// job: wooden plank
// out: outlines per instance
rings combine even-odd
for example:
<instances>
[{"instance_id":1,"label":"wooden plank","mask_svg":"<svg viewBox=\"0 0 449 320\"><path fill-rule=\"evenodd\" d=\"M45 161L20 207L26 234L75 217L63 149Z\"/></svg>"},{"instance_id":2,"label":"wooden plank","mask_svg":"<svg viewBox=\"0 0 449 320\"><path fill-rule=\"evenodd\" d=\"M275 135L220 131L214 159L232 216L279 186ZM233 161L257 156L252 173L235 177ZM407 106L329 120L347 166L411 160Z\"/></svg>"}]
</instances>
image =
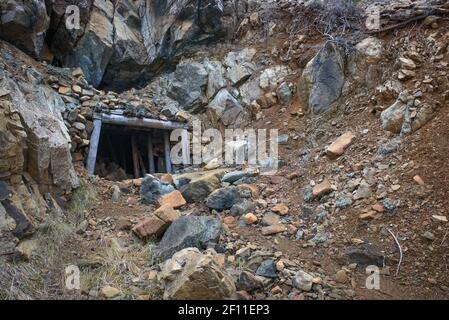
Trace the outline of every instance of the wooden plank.
<instances>
[{"instance_id":1,"label":"wooden plank","mask_svg":"<svg viewBox=\"0 0 449 320\"><path fill-rule=\"evenodd\" d=\"M132 127L149 128L170 130L185 128L186 130L189 126L185 123L181 123L169 121L155 120L157 119L142 118L128 117L119 115L109 114L96 114L95 117L101 118L102 122L110 124L132 126Z\"/></svg>"},{"instance_id":2,"label":"wooden plank","mask_svg":"<svg viewBox=\"0 0 449 320\"><path fill-rule=\"evenodd\" d=\"M170 148L169 133L171 133L167 130L164 130L164 146L165 162L166 172L168 173L172 173L172 166L170 154Z\"/></svg>"},{"instance_id":3,"label":"wooden plank","mask_svg":"<svg viewBox=\"0 0 449 320\"><path fill-rule=\"evenodd\" d=\"M155 167L153 149L153 145L151 133L149 133L148 136L147 144L148 152L149 170L150 175L155 173Z\"/></svg>"},{"instance_id":4,"label":"wooden plank","mask_svg":"<svg viewBox=\"0 0 449 320\"><path fill-rule=\"evenodd\" d=\"M137 178L135 179L140 178L139 167L138 152L137 147L136 136L137 135L133 134L131 139L132 149L133 166L134 170L134 177Z\"/></svg>"},{"instance_id":5,"label":"wooden plank","mask_svg":"<svg viewBox=\"0 0 449 320\"><path fill-rule=\"evenodd\" d=\"M87 161L87 170L90 175L93 175L95 171L95 167L96 163L98 149L101 131L102 123L103 122L99 119L94 119L94 129L91 135L88 158Z\"/></svg>"}]
</instances>

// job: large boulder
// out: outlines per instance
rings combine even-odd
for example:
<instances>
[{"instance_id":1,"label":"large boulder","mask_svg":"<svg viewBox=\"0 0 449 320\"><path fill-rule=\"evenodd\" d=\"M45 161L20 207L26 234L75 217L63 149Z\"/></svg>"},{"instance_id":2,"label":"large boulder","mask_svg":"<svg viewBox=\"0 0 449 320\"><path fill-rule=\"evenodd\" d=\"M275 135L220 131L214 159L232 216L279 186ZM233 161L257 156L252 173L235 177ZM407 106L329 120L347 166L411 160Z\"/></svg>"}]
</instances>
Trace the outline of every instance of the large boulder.
<instances>
[{"instance_id":1,"label":"large boulder","mask_svg":"<svg viewBox=\"0 0 449 320\"><path fill-rule=\"evenodd\" d=\"M218 189L221 185L220 180L225 171L217 169L219 170L215 170L202 173L190 173L179 175L174 177L175 183L177 187L181 192L186 201L190 203L200 203L204 201L214 190Z\"/></svg>"},{"instance_id":2,"label":"large boulder","mask_svg":"<svg viewBox=\"0 0 449 320\"><path fill-rule=\"evenodd\" d=\"M204 216L185 216L179 218L172 223L165 233L160 243L153 249L153 258L157 260L165 260L171 257L176 252L185 248L194 247L201 249L206 249L210 243L217 243L221 232L221 224L220 220Z\"/></svg>"},{"instance_id":3,"label":"large boulder","mask_svg":"<svg viewBox=\"0 0 449 320\"><path fill-rule=\"evenodd\" d=\"M224 64L226 68L226 76L230 81L232 85L237 85L241 84L247 80L255 70L256 68L252 61L256 53L256 50L252 48L246 48L240 51L228 53L224 60Z\"/></svg>"},{"instance_id":4,"label":"large boulder","mask_svg":"<svg viewBox=\"0 0 449 320\"><path fill-rule=\"evenodd\" d=\"M221 62L214 60L210 61L206 58L203 63L205 68L208 73L208 80L206 94L207 98L209 99L213 98L218 91L223 88L226 87L227 83L224 77L224 73L225 71L223 66Z\"/></svg>"},{"instance_id":5,"label":"large boulder","mask_svg":"<svg viewBox=\"0 0 449 320\"><path fill-rule=\"evenodd\" d=\"M345 61L346 59L344 51L340 46L332 42L328 42L307 65L300 79L298 86L300 96L304 103L312 113L318 113L327 111L334 102L341 96L343 87L345 82Z\"/></svg>"},{"instance_id":6,"label":"large boulder","mask_svg":"<svg viewBox=\"0 0 449 320\"><path fill-rule=\"evenodd\" d=\"M190 111L196 111L203 106L206 102L205 94L204 93L205 87L208 81L208 74L204 66L200 63L188 61L184 61L177 65L176 70L171 76L171 81L168 93L169 97L177 101L182 109Z\"/></svg>"},{"instance_id":7,"label":"large boulder","mask_svg":"<svg viewBox=\"0 0 449 320\"><path fill-rule=\"evenodd\" d=\"M214 251L210 249L204 254L195 248L187 248L174 254L172 258L166 261L163 266L160 278L164 286L164 299L189 300L212 300L235 299L236 293L236 288L232 276L228 274L221 264L217 255Z\"/></svg>"},{"instance_id":8,"label":"large boulder","mask_svg":"<svg viewBox=\"0 0 449 320\"><path fill-rule=\"evenodd\" d=\"M218 92L213 100L209 103L208 108L209 115L213 123L217 126L222 126L226 127L230 126L235 125L243 112L243 108L237 100L229 93L227 89L223 89Z\"/></svg>"}]
</instances>

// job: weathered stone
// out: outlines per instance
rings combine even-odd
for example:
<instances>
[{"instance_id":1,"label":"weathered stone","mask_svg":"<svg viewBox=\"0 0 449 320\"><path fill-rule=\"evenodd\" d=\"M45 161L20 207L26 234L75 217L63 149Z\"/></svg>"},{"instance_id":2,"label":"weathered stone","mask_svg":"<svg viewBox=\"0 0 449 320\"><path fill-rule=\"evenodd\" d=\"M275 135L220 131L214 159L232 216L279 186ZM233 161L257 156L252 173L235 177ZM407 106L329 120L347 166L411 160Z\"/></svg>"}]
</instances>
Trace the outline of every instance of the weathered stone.
<instances>
[{"instance_id":1,"label":"weathered stone","mask_svg":"<svg viewBox=\"0 0 449 320\"><path fill-rule=\"evenodd\" d=\"M224 171L219 170L217 171L209 171L205 173L196 174L186 174L175 176L175 183L177 187L180 191L187 202L192 203L198 203L202 202L215 190L219 188L221 184L220 181L221 176L224 174Z\"/></svg>"},{"instance_id":2,"label":"weathered stone","mask_svg":"<svg viewBox=\"0 0 449 320\"><path fill-rule=\"evenodd\" d=\"M256 216L252 213L247 213L244 217L244 222L249 225L256 223L258 220L257 216Z\"/></svg>"},{"instance_id":3,"label":"weathered stone","mask_svg":"<svg viewBox=\"0 0 449 320\"><path fill-rule=\"evenodd\" d=\"M298 87L300 96L311 112L316 113L327 111L332 103L336 101L341 95L345 79L345 55L343 51L338 45L328 41L325 46L307 65L300 79Z\"/></svg>"},{"instance_id":4,"label":"weathered stone","mask_svg":"<svg viewBox=\"0 0 449 320\"><path fill-rule=\"evenodd\" d=\"M241 84L243 82L247 80L255 69L255 66L251 62L257 50L251 48L251 49L246 48L241 51L237 52L229 52L225 59L224 64L227 69L226 75L233 85Z\"/></svg>"},{"instance_id":5,"label":"weathered stone","mask_svg":"<svg viewBox=\"0 0 449 320\"><path fill-rule=\"evenodd\" d=\"M288 214L289 212L289 208L284 204L279 204L271 208L272 211L282 216L284 216Z\"/></svg>"},{"instance_id":6,"label":"weathered stone","mask_svg":"<svg viewBox=\"0 0 449 320\"><path fill-rule=\"evenodd\" d=\"M213 98L217 92L223 88L227 85L226 81L224 77L224 73L225 71L223 65L218 61L213 61L206 60L203 65L208 73L208 80L206 94L209 99Z\"/></svg>"},{"instance_id":7,"label":"weathered stone","mask_svg":"<svg viewBox=\"0 0 449 320\"><path fill-rule=\"evenodd\" d=\"M299 270L292 279L293 286L303 291L309 291L312 289L314 277L308 273L302 270Z\"/></svg>"},{"instance_id":8,"label":"weathered stone","mask_svg":"<svg viewBox=\"0 0 449 320\"><path fill-rule=\"evenodd\" d=\"M206 85L208 80L208 73L202 64L188 61L184 61L177 65L176 70L172 76L171 85L168 93L171 98L177 101L182 109L190 111L194 111L203 106L205 102L205 98L203 94L203 89Z\"/></svg>"},{"instance_id":9,"label":"weathered stone","mask_svg":"<svg viewBox=\"0 0 449 320\"><path fill-rule=\"evenodd\" d=\"M218 211L222 211L226 209L230 209L230 208L241 200L239 192L236 187L227 187L221 188L216 190L209 195L206 201L206 205L210 208Z\"/></svg>"},{"instance_id":10,"label":"weathered stone","mask_svg":"<svg viewBox=\"0 0 449 320\"><path fill-rule=\"evenodd\" d=\"M27 2L13 0L9 1L1 1L0 6L1 17L0 24L0 38L8 41L35 57L41 57L44 47L44 42L47 30L50 24L50 20L46 10L46 5L44 0L38 0L31 2Z\"/></svg>"},{"instance_id":11,"label":"weathered stone","mask_svg":"<svg viewBox=\"0 0 449 320\"><path fill-rule=\"evenodd\" d=\"M161 206L167 205L172 207L176 209L180 208L186 204L186 201L182 195L179 191L176 190L168 194L166 194L162 196L158 199L158 204Z\"/></svg>"},{"instance_id":12,"label":"weathered stone","mask_svg":"<svg viewBox=\"0 0 449 320\"><path fill-rule=\"evenodd\" d=\"M106 287L102 287L100 291L100 296L107 299L112 299L116 297L121 294L121 291L119 289L109 286L104 286Z\"/></svg>"},{"instance_id":13,"label":"weathered stone","mask_svg":"<svg viewBox=\"0 0 449 320\"><path fill-rule=\"evenodd\" d=\"M140 195L142 199L145 203L151 204L157 202L161 196L168 194L176 190L174 188L172 185L163 183L155 177L151 175L146 175L142 182L142 185L140 189Z\"/></svg>"},{"instance_id":14,"label":"weathered stone","mask_svg":"<svg viewBox=\"0 0 449 320\"><path fill-rule=\"evenodd\" d=\"M179 218L172 223L165 233L160 243L153 249L153 258L160 260L164 260L169 258L176 252L185 248L194 247L202 249L206 249L209 243L217 243L219 237L221 232L221 224L219 220L204 216L185 216Z\"/></svg>"},{"instance_id":15,"label":"weathered stone","mask_svg":"<svg viewBox=\"0 0 449 320\"><path fill-rule=\"evenodd\" d=\"M347 148L351 145L356 136L351 132L347 132L334 141L327 149L326 152L327 156L331 158L335 158L342 155Z\"/></svg>"},{"instance_id":16,"label":"weathered stone","mask_svg":"<svg viewBox=\"0 0 449 320\"><path fill-rule=\"evenodd\" d=\"M221 89L216 95L213 100L209 103L208 108L209 115L213 123L216 124L220 123L226 127L236 124L236 123L240 116L243 111L242 107L236 99L229 93L227 89Z\"/></svg>"},{"instance_id":17,"label":"weathered stone","mask_svg":"<svg viewBox=\"0 0 449 320\"><path fill-rule=\"evenodd\" d=\"M244 290L250 292L258 289L262 289L264 287L264 283L263 278L260 277L255 275L250 272L246 271L242 271L238 276L236 285L238 290Z\"/></svg>"},{"instance_id":18,"label":"weathered stone","mask_svg":"<svg viewBox=\"0 0 449 320\"><path fill-rule=\"evenodd\" d=\"M278 215L273 213L266 213L263 218L262 221L262 225L267 226L271 226L279 224L280 220Z\"/></svg>"},{"instance_id":19,"label":"weathered stone","mask_svg":"<svg viewBox=\"0 0 449 320\"><path fill-rule=\"evenodd\" d=\"M237 181L243 178L252 175L248 172L244 171L235 171L227 173L223 176L223 177L221 181L224 182L226 182L232 184Z\"/></svg>"},{"instance_id":20,"label":"weathered stone","mask_svg":"<svg viewBox=\"0 0 449 320\"><path fill-rule=\"evenodd\" d=\"M319 198L333 191L332 185L330 183L326 178L323 182L314 186L313 189L312 193L314 197Z\"/></svg>"},{"instance_id":21,"label":"weathered stone","mask_svg":"<svg viewBox=\"0 0 449 320\"><path fill-rule=\"evenodd\" d=\"M276 274L277 268L276 270L276 265L273 260L264 260L260 265L256 271L256 273L259 277L260 276L268 278L277 278L277 272Z\"/></svg>"},{"instance_id":22,"label":"weathered stone","mask_svg":"<svg viewBox=\"0 0 449 320\"><path fill-rule=\"evenodd\" d=\"M382 59L383 55L383 46L381 40L378 39L374 37L368 37L363 40L356 45L356 49L361 53L363 54L368 63L373 64L373 63L377 63Z\"/></svg>"},{"instance_id":23,"label":"weathered stone","mask_svg":"<svg viewBox=\"0 0 449 320\"><path fill-rule=\"evenodd\" d=\"M138 235L142 239L147 239L153 237L160 237L165 231L180 215L169 205L164 205L158 209L150 216L144 219L133 228L133 232Z\"/></svg>"},{"instance_id":24,"label":"weathered stone","mask_svg":"<svg viewBox=\"0 0 449 320\"><path fill-rule=\"evenodd\" d=\"M351 247L347 249L344 253L344 257L347 263L357 263L357 265L365 267L371 265L376 265L380 267L383 267L384 256L378 247L372 244L366 243L360 245Z\"/></svg>"},{"instance_id":25,"label":"weathered stone","mask_svg":"<svg viewBox=\"0 0 449 320\"><path fill-rule=\"evenodd\" d=\"M232 206L230 211L231 215L236 216L241 216L253 211L254 211L255 207L255 204L251 201L245 199L245 200L242 201L237 203Z\"/></svg>"},{"instance_id":26,"label":"weathered stone","mask_svg":"<svg viewBox=\"0 0 449 320\"><path fill-rule=\"evenodd\" d=\"M281 233L287 230L285 226L281 224L279 224L275 225L269 226L262 228L261 234L265 236L272 235L279 233Z\"/></svg>"},{"instance_id":27,"label":"weathered stone","mask_svg":"<svg viewBox=\"0 0 449 320\"><path fill-rule=\"evenodd\" d=\"M212 250L203 254L196 248L187 248L174 254L172 258L168 260L164 263L160 277L164 285L164 299L189 300L205 300L212 299L219 300L236 298L236 290L233 278L217 263L217 254Z\"/></svg>"},{"instance_id":28,"label":"weathered stone","mask_svg":"<svg viewBox=\"0 0 449 320\"><path fill-rule=\"evenodd\" d=\"M336 273L335 278L337 282L343 284L348 282L348 276L345 270L341 269Z\"/></svg>"}]
</instances>

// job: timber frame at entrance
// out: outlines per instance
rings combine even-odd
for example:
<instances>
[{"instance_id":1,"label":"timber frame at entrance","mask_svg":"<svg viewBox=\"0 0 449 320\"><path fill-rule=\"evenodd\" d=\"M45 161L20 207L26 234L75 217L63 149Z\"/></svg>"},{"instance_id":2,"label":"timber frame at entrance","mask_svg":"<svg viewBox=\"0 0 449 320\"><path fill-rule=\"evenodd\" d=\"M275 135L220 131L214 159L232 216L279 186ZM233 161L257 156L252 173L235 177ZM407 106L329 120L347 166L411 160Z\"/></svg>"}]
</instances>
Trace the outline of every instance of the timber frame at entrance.
<instances>
[{"instance_id":1,"label":"timber frame at entrance","mask_svg":"<svg viewBox=\"0 0 449 320\"><path fill-rule=\"evenodd\" d=\"M154 129L163 130L164 151L165 165L167 173L173 173L172 164L170 154L170 134L172 130L179 129L188 129L188 125L184 123L146 118L129 117L119 113L94 113L93 118L94 128L91 135L88 158L87 159L87 170L89 174L93 175L95 170L100 139L102 127L103 124L107 124L126 127L144 131ZM148 133L147 147L148 159L149 159L148 168L149 173L155 173L155 168L153 154L153 144L151 134ZM139 159L135 139L133 136L131 140L132 148L132 152L134 168L134 175L137 179L140 176L139 171ZM183 143L183 158L185 158L188 153L185 152L189 146L184 144L186 144L187 139L182 139ZM189 162L189 159L183 159L185 164Z\"/></svg>"}]
</instances>

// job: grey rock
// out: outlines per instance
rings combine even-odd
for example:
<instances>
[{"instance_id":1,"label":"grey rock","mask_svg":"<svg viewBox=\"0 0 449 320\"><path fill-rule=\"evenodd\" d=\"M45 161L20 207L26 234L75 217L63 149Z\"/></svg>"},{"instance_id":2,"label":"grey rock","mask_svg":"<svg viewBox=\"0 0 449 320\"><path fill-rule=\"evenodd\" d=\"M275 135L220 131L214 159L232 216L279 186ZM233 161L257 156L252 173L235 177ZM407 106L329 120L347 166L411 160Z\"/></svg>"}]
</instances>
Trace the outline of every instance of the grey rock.
<instances>
[{"instance_id":1,"label":"grey rock","mask_svg":"<svg viewBox=\"0 0 449 320\"><path fill-rule=\"evenodd\" d=\"M140 190L140 195L144 203L151 204L155 203L161 196L170 193L176 189L172 185L161 182L159 179L151 175L146 175L142 182Z\"/></svg>"},{"instance_id":2,"label":"grey rock","mask_svg":"<svg viewBox=\"0 0 449 320\"><path fill-rule=\"evenodd\" d=\"M205 97L203 92L208 80L208 73L202 64L196 62L184 61L177 65L176 70L171 76L172 77L170 87L168 93L169 97L177 101L182 109L189 111L198 111L205 103Z\"/></svg>"},{"instance_id":3,"label":"grey rock","mask_svg":"<svg viewBox=\"0 0 449 320\"><path fill-rule=\"evenodd\" d=\"M220 220L204 216L183 216L174 221L167 230L159 244L153 249L153 257L157 260L165 260L171 257L176 252L186 248L194 247L200 249L206 249L209 243L217 243L221 232L221 224Z\"/></svg>"},{"instance_id":4,"label":"grey rock","mask_svg":"<svg viewBox=\"0 0 449 320\"><path fill-rule=\"evenodd\" d=\"M256 271L256 275L268 278L277 278L276 267L276 266L273 260L264 260L260 265Z\"/></svg>"},{"instance_id":5,"label":"grey rock","mask_svg":"<svg viewBox=\"0 0 449 320\"><path fill-rule=\"evenodd\" d=\"M383 267L384 260L384 256L380 250L375 244L365 243L360 245L356 246L349 247L344 253L344 258L348 264L355 263L359 266L365 267L371 265L375 265L379 267Z\"/></svg>"},{"instance_id":6,"label":"grey rock","mask_svg":"<svg viewBox=\"0 0 449 320\"><path fill-rule=\"evenodd\" d=\"M307 65L301 77L298 88L301 97L312 113L318 113L327 111L332 103L336 101L341 95L345 79L345 52L336 44L328 42Z\"/></svg>"},{"instance_id":7,"label":"grey rock","mask_svg":"<svg viewBox=\"0 0 449 320\"><path fill-rule=\"evenodd\" d=\"M226 87L227 83L224 77L224 73L225 71L223 66L221 62L217 61L213 61L205 60L203 63L205 68L208 73L208 78L206 94L209 99L213 98L218 91L223 88Z\"/></svg>"},{"instance_id":8,"label":"grey rock","mask_svg":"<svg viewBox=\"0 0 449 320\"><path fill-rule=\"evenodd\" d=\"M234 205L240 201L241 199L238 189L235 187L226 187L215 190L213 193L212 192L206 200L206 206L210 208L218 211L222 211L226 209L230 209Z\"/></svg>"},{"instance_id":9,"label":"grey rock","mask_svg":"<svg viewBox=\"0 0 449 320\"><path fill-rule=\"evenodd\" d=\"M214 99L210 102L207 108L210 116L214 124L220 123L225 126L235 125L240 116L243 112L243 108L237 100L229 93L227 89L221 89L216 95Z\"/></svg>"},{"instance_id":10,"label":"grey rock","mask_svg":"<svg viewBox=\"0 0 449 320\"><path fill-rule=\"evenodd\" d=\"M235 171L227 173L223 176L223 177L221 181L224 182L232 184L237 181L245 177L250 176L250 173L249 173L245 171Z\"/></svg>"},{"instance_id":11,"label":"grey rock","mask_svg":"<svg viewBox=\"0 0 449 320\"><path fill-rule=\"evenodd\" d=\"M120 198L121 192L120 188L116 185L115 184L112 188L112 196L111 198L113 202L118 202L119 198Z\"/></svg>"},{"instance_id":12,"label":"grey rock","mask_svg":"<svg viewBox=\"0 0 449 320\"><path fill-rule=\"evenodd\" d=\"M289 139L289 135L288 134L284 134L279 136L278 137L277 142L279 143L277 144L284 145L288 144Z\"/></svg>"},{"instance_id":13,"label":"grey rock","mask_svg":"<svg viewBox=\"0 0 449 320\"><path fill-rule=\"evenodd\" d=\"M285 82L283 82L278 88L278 92L277 92L279 99L280 100L282 104L287 105L289 104L292 98L293 94L291 89L289 85Z\"/></svg>"},{"instance_id":14,"label":"grey rock","mask_svg":"<svg viewBox=\"0 0 449 320\"><path fill-rule=\"evenodd\" d=\"M353 202L352 199L348 198L340 198L336 200L335 205L338 208L344 208L349 206L352 205Z\"/></svg>"},{"instance_id":15,"label":"grey rock","mask_svg":"<svg viewBox=\"0 0 449 320\"><path fill-rule=\"evenodd\" d=\"M241 216L254 211L255 207L255 204L251 201L247 200L244 200L240 202L235 204L232 206L230 211L231 215L236 216Z\"/></svg>"},{"instance_id":16,"label":"grey rock","mask_svg":"<svg viewBox=\"0 0 449 320\"><path fill-rule=\"evenodd\" d=\"M264 283L263 279L257 276L250 272L246 271L242 271L238 276L236 284L236 286L238 290L244 290L249 292L260 289L264 287Z\"/></svg>"},{"instance_id":17,"label":"grey rock","mask_svg":"<svg viewBox=\"0 0 449 320\"><path fill-rule=\"evenodd\" d=\"M10 1L2 1L0 4L0 38L10 42L34 57L40 57L44 46L45 36L50 24L50 19L47 13L45 0L25 1L20 1L12 0Z\"/></svg>"},{"instance_id":18,"label":"grey rock","mask_svg":"<svg viewBox=\"0 0 449 320\"><path fill-rule=\"evenodd\" d=\"M313 276L306 272L302 270L299 270L292 279L292 282L295 288L299 289L303 291L311 291L313 284Z\"/></svg>"},{"instance_id":19,"label":"grey rock","mask_svg":"<svg viewBox=\"0 0 449 320\"><path fill-rule=\"evenodd\" d=\"M399 199L395 201L389 198L385 198L383 201L383 205L386 211L391 215L395 214L397 209L401 204L401 202Z\"/></svg>"},{"instance_id":20,"label":"grey rock","mask_svg":"<svg viewBox=\"0 0 449 320\"><path fill-rule=\"evenodd\" d=\"M229 52L224 61L224 64L227 68L226 76L230 80L233 85L237 85L242 83L248 79L255 70L255 66L251 62L256 52L256 49L250 49L246 48L241 51L237 52Z\"/></svg>"}]
</instances>

